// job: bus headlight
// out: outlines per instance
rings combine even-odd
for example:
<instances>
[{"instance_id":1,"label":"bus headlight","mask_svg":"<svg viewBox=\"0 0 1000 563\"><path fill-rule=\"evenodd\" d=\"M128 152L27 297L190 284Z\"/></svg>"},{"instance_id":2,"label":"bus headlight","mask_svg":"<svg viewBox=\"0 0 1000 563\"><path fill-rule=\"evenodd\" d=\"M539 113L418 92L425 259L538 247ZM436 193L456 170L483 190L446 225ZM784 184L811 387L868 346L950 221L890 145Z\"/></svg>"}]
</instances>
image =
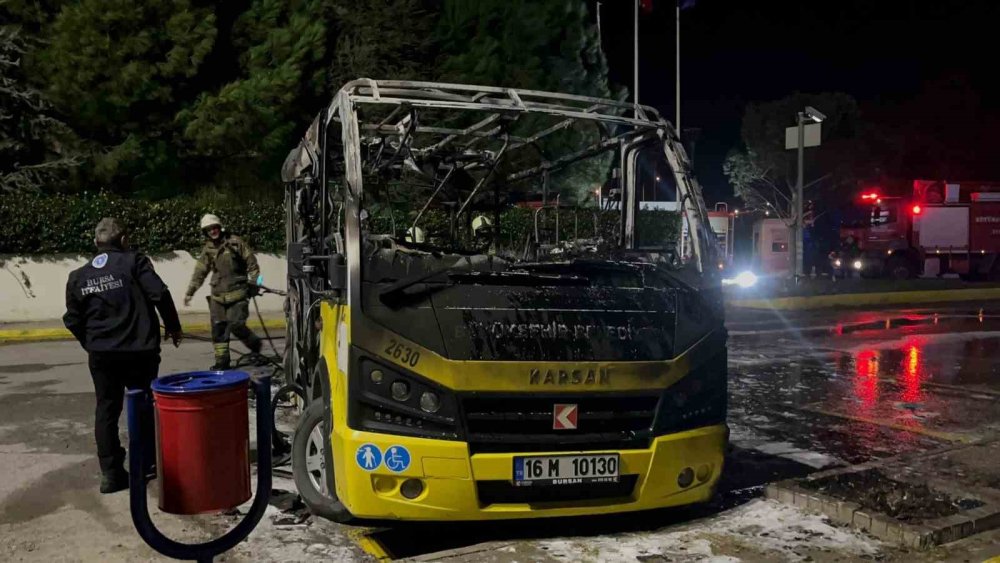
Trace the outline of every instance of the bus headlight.
<instances>
[{"instance_id":1,"label":"bus headlight","mask_svg":"<svg viewBox=\"0 0 1000 563\"><path fill-rule=\"evenodd\" d=\"M834 260L834 267L838 268L842 267L842 262L839 258Z\"/></svg>"},{"instance_id":2,"label":"bus headlight","mask_svg":"<svg viewBox=\"0 0 1000 563\"><path fill-rule=\"evenodd\" d=\"M363 356L359 361L358 372L348 389L349 396L348 413L349 426L354 429L394 434L445 439L461 439L461 434L457 419L457 398L446 389L435 383L397 366L390 366Z\"/></svg>"},{"instance_id":3,"label":"bus headlight","mask_svg":"<svg viewBox=\"0 0 1000 563\"><path fill-rule=\"evenodd\" d=\"M725 423L728 398L727 355L725 351L719 351L694 370L686 374L665 390L660 400L654 425L656 435L660 435Z\"/></svg>"},{"instance_id":4,"label":"bus headlight","mask_svg":"<svg viewBox=\"0 0 1000 563\"><path fill-rule=\"evenodd\" d=\"M441 408L440 399L437 394L431 391L427 391L421 394L419 403L421 410L430 413L435 413Z\"/></svg>"},{"instance_id":5,"label":"bus headlight","mask_svg":"<svg viewBox=\"0 0 1000 563\"><path fill-rule=\"evenodd\" d=\"M855 270L861 270L863 267L863 262L860 260L855 260L852 265Z\"/></svg>"},{"instance_id":6,"label":"bus headlight","mask_svg":"<svg viewBox=\"0 0 1000 563\"><path fill-rule=\"evenodd\" d=\"M398 379L391 384L391 394L393 399L404 403L410 396L410 385L405 381Z\"/></svg>"}]
</instances>

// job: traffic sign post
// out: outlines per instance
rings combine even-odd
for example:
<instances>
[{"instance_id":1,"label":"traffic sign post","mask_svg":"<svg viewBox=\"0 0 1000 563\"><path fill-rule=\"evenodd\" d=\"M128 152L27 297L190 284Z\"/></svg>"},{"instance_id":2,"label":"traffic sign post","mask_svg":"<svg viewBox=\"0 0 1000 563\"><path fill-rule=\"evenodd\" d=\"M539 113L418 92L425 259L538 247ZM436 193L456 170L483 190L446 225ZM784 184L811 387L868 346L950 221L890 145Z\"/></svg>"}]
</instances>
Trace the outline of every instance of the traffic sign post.
<instances>
[{"instance_id":1,"label":"traffic sign post","mask_svg":"<svg viewBox=\"0 0 1000 563\"><path fill-rule=\"evenodd\" d=\"M786 151L793 148L797 149L797 174L796 191L793 198L793 212L792 235L790 239L792 246L790 254L794 261L792 271L796 279L803 277L803 230L804 226L803 203L804 147L809 146L819 146L821 141L821 128L820 124L827 116L807 105L804 110L796 114L796 127L786 128ZM807 125L806 120L813 121Z\"/></svg>"}]
</instances>

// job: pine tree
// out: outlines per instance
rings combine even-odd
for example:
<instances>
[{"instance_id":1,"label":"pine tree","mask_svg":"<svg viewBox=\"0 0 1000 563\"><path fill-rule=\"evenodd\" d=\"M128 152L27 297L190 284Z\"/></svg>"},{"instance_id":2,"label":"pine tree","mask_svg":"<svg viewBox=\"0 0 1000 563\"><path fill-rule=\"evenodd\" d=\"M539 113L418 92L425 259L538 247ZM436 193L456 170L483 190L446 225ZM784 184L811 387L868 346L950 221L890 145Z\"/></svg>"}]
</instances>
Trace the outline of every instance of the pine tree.
<instances>
[{"instance_id":1,"label":"pine tree","mask_svg":"<svg viewBox=\"0 0 1000 563\"><path fill-rule=\"evenodd\" d=\"M587 4L576 0L549 0L542 2L527 0L482 0L475 2L460 0L444 0L436 39L443 56L440 67L442 78L476 84L547 90L608 98L607 67L595 29L587 20Z\"/></svg>"},{"instance_id":2,"label":"pine tree","mask_svg":"<svg viewBox=\"0 0 1000 563\"><path fill-rule=\"evenodd\" d=\"M428 80L438 79L554 90L602 96L608 95L606 66L584 3L574 0L481 0L354 0L350 3L321 0L253 0L211 4L193 0L77 0L0 0L0 15L49 42L26 57L29 64L18 69L53 106L43 114L60 116L89 150L80 184L149 196L163 196L206 187L275 192L280 162L315 114L344 82L358 77ZM566 136L594 133L568 131Z\"/></svg>"},{"instance_id":3,"label":"pine tree","mask_svg":"<svg viewBox=\"0 0 1000 563\"><path fill-rule=\"evenodd\" d=\"M435 13L420 0L356 0L349 5L342 5L336 9L336 42L329 70L329 83L333 92L350 80L361 78L404 80L432 80L437 71L430 56Z\"/></svg>"},{"instance_id":4,"label":"pine tree","mask_svg":"<svg viewBox=\"0 0 1000 563\"><path fill-rule=\"evenodd\" d=\"M191 86L200 66L213 47L217 33L212 9L195 5L189 0L148 0L136 3L131 0L82 0L63 7L46 31L51 43L37 55L38 70L47 87L46 92L74 129L97 145L98 150L92 168L95 180L107 186L125 190L141 187L159 189L160 193L172 193L182 178L174 138L177 128L173 118L185 101L183 94Z\"/></svg>"},{"instance_id":5,"label":"pine tree","mask_svg":"<svg viewBox=\"0 0 1000 563\"><path fill-rule=\"evenodd\" d=\"M588 22L586 3L575 0L482 0L475 2L444 0L440 22L436 32L438 45L442 54L440 65L441 77L447 81L542 90L607 98L611 96L607 75L607 66L595 28ZM552 188L563 192L563 202L583 198L608 175L610 157L598 157L577 164L552 177ZM543 152L558 154L570 147L598 140L593 127L566 130L547 139L541 145ZM515 161L507 163L516 168L536 164L537 155L521 150ZM538 130L540 119L522 119L519 127Z\"/></svg>"},{"instance_id":6,"label":"pine tree","mask_svg":"<svg viewBox=\"0 0 1000 563\"><path fill-rule=\"evenodd\" d=\"M72 132L61 122L49 115L50 106L41 93L29 85L23 71L22 62L27 49L27 42L17 29L3 26L0 30L0 192L35 192L63 185L76 170L82 160L70 144L73 139Z\"/></svg>"},{"instance_id":7,"label":"pine tree","mask_svg":"<svg viewBox=\"0 0 1000 563\"><path fill-rule=\"evenodd\" d=\"M202 92L192 106L179 113L177 121L183 125L184 141L192 153L202 158L214 160L218 165L214 181L216 185L233 188L260 187L262 178L275 183L280 163L296 137L311 119L319 106L327 101L325 75L329 53L330 14L325 1L309 0L289 2L280 0L254 0L246 11L239 16L233 27L232 46L239 55L236 77L216 90Z\"/></svg>"}]
</instances>

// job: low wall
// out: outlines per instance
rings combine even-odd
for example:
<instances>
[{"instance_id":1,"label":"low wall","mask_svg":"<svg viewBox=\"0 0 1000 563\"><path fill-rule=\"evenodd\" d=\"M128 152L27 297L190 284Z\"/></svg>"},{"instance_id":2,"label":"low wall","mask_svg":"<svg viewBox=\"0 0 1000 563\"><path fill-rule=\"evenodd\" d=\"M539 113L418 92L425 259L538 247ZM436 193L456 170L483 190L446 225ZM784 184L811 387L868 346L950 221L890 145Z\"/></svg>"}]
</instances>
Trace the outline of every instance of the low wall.
<instances>
[{"instance_id":1,"label":"low wall","mask_svg":"<svg viewBox=\"0 0 1000 563\"><path fill-rule=\"evenodd\" d=\"M0 323L60 320L65 311L65 288L69 273L87 262L92 256L76 255L14 256L0 254ZM197 292L190 306L185 308L181 303L195 265L195 259L187 251L176 251L171 253L152 256L155 269L170 289L179 312L207 312L208 280ZM257 254L265 286L275 289L286 290L286 263L283 255ZM261 295L257 301L262 312L283 312L283 297L272 295Z\"/></svg>"}]
</instances>

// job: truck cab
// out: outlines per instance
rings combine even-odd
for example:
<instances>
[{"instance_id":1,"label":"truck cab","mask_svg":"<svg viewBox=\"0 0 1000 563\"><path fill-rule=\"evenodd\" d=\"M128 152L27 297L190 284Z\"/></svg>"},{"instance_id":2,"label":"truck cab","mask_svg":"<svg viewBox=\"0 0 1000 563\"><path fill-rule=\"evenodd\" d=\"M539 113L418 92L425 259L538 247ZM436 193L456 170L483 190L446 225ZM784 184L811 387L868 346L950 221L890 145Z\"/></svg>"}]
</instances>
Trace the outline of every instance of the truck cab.
<instances>
[{"instance_id":1,"label":"truck cab","mask_svg":"<svg viewBox=\"0 0 1000 563\"><path fill-rule=\"evenodd\" d=\"M934 180L915 180L912 185L912 192L905 196L889 196L876 189L861 193L850 212L854 216L844 222L840 230L841 246L829 255L835 273L843 274L852 270L859 272L863 277L887 277L905 279L918 274L929 276L956 274L964 278L996 277L1000 272L997 256L1000 252L1000 204L1000 183L978 182L957 182Z\"/></svg>"}]
</instances>

